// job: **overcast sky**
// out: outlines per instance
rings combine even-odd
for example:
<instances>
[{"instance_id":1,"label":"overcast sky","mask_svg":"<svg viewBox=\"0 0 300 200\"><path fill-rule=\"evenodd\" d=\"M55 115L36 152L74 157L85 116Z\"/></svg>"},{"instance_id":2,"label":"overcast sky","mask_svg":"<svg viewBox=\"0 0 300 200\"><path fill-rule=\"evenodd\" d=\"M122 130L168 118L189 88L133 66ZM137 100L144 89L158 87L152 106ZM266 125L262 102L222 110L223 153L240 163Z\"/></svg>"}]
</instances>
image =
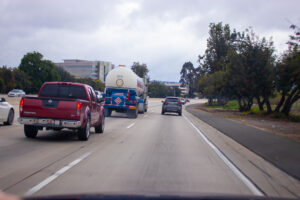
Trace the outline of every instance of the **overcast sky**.
<instances>
[{"instance_id":1,"label":"overcast sky","mask_svg":"<svg viewBox=\"0 0 300 200\"><path fill-rule=\"evenodd\" d=\"M109 61L116 65L123 64L131 66L133 62L146 63L150 71L150 80L179 81L181 67L185 62L190 61L197 67L197 56L205 52L209 24L221 22L228 24L239 31L251 26L259 36L268 38L272 36L278 55L287 48L286 43L291 32L289 28L291 22L300 26L300 0L195 0L106 0L76 0L0 0L0 66L6 65L10 67L17 67L23 55L28 52L37 51L43 54L45 58L59 63L64 59L80 59Z\"/></svg>"}]
</instances>

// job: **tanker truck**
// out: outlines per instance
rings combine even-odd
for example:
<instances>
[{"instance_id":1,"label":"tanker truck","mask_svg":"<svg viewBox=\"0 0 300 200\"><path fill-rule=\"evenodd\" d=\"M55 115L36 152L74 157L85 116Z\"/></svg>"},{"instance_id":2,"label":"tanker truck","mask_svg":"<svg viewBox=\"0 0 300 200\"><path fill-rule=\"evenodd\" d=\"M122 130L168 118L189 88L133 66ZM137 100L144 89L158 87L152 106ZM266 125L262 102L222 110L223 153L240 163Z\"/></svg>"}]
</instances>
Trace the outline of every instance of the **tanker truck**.
<instances>
[{"instance_id":1,"label":"tanker truck","mask_svg":"<svg viewBox=\"0 0 300 200\"><path fill-rule=\"evenodd\" d=\"M138 113L142 113L147 112L148 105L147 98L147 79L145 78L143 79L137 76L132 70L128 68L123 66L119 66L108 73L106 78L105 85L105 91L103 95L104 101L105 114L107 117L111 116L113 110L114 111L119 112L126 113L128 117L133 118L137 117Z\"/></svg>"}]
</instances>

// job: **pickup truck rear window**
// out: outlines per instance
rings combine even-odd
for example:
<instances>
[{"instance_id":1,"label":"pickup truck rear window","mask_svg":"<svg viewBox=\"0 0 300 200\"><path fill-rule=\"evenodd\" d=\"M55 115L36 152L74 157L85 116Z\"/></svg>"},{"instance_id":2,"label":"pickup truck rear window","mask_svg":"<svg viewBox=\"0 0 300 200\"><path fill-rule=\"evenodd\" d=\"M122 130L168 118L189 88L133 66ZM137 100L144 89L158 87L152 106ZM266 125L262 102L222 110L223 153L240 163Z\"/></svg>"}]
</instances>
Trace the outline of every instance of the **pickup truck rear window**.
<instances>
[{"instance_id":1,"label":"pickup truck rear window","mask_svg":"<svg viewBox=\"0 0 300 200\"><path fill-rule=\"evenodd\" d=\"M52 84L46 84L42 89L42 90L40 94L41 97L50 97L65 98L82 99L86 99L86 93L84 87L80 86L72 85Z\"/></svg>"}]
</instances>

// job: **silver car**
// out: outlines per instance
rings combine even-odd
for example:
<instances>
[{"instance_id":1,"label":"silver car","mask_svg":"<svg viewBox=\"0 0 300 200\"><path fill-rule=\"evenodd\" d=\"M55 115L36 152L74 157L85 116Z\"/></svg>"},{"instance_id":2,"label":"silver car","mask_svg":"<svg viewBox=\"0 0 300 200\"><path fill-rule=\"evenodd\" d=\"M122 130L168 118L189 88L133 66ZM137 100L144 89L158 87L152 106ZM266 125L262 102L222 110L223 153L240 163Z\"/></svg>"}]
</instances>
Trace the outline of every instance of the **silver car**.
<instances>
[{"instance_id":1,"label":"silver car","mask_svg":"<svg viewBox=\"0 0 300 200\"><path fill-rule=\"evenodd\" d=\"M25 92L22 90L18 89L14 89L12 90L8 93L8 97L21 97L25 96Z\"/></svg>"},{"instance_id":2,"label":"silver car","mask_svg":"<svg viewBox=\"0 0 300 200\"><path fill-rule=\"evenodd\" d=\"M179 98L177 97L165 97L167 98L163 101L161 102L163 103L162 108L161 114L163 115L164 114L167 112L171 112L176 113L181 116L182 114L182 104Z\"/></svg>"}]
</instances>

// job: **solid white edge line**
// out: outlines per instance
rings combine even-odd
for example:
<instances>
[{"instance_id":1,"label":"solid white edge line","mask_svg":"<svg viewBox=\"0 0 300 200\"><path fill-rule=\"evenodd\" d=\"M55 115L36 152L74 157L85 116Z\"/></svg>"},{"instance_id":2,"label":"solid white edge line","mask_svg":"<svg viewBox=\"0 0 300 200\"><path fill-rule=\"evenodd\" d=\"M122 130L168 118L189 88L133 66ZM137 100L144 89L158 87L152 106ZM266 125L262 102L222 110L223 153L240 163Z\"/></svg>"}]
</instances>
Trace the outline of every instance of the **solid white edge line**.
<instances>
[{"instance_id":1,"label":"solid white edge line","mask_svg":"<svg viewBox=\"0 0 300 200\"><path fill-rule=\"evenodd\" d=\"M135 125L135 123L130 124L128 127L127 125L127 129L128 129Z\"/></svg>"},{"instance_id":2,"label":"solid white edge line","mask_svg":"<svg viewBox=\"0 0 300 200\"><path fill-rule=\"evenodd\" d=\"M248 179L233 163L217 148L202 132L187 118L184 114L183 116L192 126L198 133L202 138L215 152L225 163L233 172L249 189L254 195L260 196L264 196L264 194Z\"/></svg>"},{"instance_id":3,"label":"solid white edge line","mask_svg":"<svg viewBox=\"0 0 300 200\"><path fill-rule=\"evenodd\" d=\"M65 166L59 170L57 171L52 175L41 182L27 191L24 195L27 196L31 195L35 193L44 187L51 182L71 168L86 158L92 153L90 152L83 154L82 156L68 164L69 165Z\"/></svg>"}]
</instances>

